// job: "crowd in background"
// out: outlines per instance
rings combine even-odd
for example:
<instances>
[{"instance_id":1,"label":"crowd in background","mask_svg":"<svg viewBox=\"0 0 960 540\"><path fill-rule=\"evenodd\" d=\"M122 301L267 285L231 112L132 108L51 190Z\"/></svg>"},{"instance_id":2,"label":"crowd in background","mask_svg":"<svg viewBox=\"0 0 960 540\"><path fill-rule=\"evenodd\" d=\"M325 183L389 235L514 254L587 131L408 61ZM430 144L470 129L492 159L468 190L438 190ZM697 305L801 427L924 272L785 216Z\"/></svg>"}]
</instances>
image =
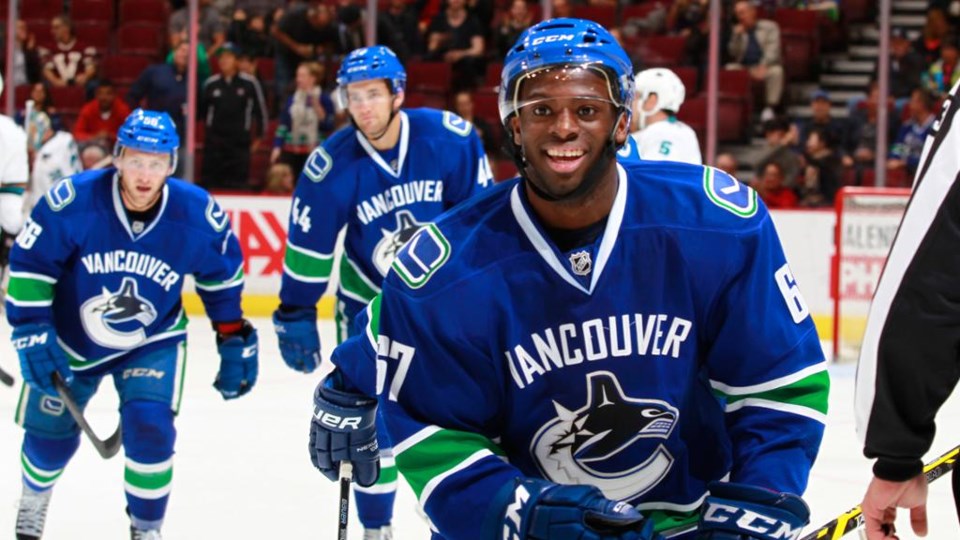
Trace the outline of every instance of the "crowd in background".
<instances>
[{"instance_id":1,"label":"crowd in background","mask_svg":"<svg viewBox=\"0 0 960 540\"><path fill-rule=\"evenodd\" d=\"M293 1L273 0L200 0L198 61L198 182L210 189L290 192L309 152L348 120L332 99L335 73L341 56L364 43L365 3L358 0ZM781 28L773 16L780 7L816 11L825 36L840 36L823 45L839 51L845 47L843 0L733 0L723 4L722 52L724 68L748 72L754 94L744 138L763 137L764 153L747 176L732 154L718 155L714 165L748 178L770 207L822 206L832 204L835 192L843 185L870 185L874 174L878 96L875 76L864 97L848 101L848 115L836 118L829 93L820 89L809 95L810 117L791 118L788 112L789 67L785 63ZM23 122L23 99L32 99L35 111L47 113L53 129L71 132L79 145L84 166L107 163L117 128L132 107L142 106L169 112L184 136L189 48L186 41L187 9L183 1L132 0L159 4L165 19L154 25L138 23L143 30L161 36L155 50L142 55L151 60L128 81L112 82L103 62L129 52L115 41L100 50L77 35L73 0L58 1L63 13L41 25L28 19L17 21L14 78L9 87L18 91L19 122ZM438 90L408 89L407 106L428 105L451 109L474 123L493 162L511 164L498 148L502 130L490 99L501 59L523 30L541 19L541 5L520 0L381 0L376 22L378 42L392 48L405 64L448 63L449 82ZM895 183L908 184L916 168L924 138L934 122L939 100L960 77L957 33L960 1L932 0L922 30L912 33L898 26L892 33L887 169ZM612 30L631 55L637 71L662 62L643 47L647 36L673 36L683 45L674 67L696 70L687 98L703 92L709 33L707 0L630 3L614 0L551 0L554 17L615 14ZM54 96L69 92L81 93L86 102L70 115L61 114ZM107 23L113 28L124 25L121 2L101 1L113 5Z\"/></svg>"}]
</instances>

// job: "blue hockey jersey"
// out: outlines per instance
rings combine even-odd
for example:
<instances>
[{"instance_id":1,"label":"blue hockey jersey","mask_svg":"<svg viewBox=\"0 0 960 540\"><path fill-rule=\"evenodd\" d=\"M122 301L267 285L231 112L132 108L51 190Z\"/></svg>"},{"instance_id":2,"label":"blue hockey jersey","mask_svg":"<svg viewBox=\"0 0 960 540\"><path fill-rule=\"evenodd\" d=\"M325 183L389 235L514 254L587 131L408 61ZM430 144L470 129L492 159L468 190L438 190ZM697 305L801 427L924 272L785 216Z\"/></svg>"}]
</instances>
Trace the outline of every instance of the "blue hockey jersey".
<instances>
[{"instance_id":1,"label":"blue hockey jersey","mask_svg":"<svg viewBox=\"0 0 960 540\"><path fill-rule=\"evenodd\" d=\"M630 502L657 521L659 530L694 524L711 480L725 479L801 494L821 441L826 414L829 380L819 338L784 256L771 219L755 192L716 169L682 163L643 162L619 167L618 191L603 234L593 244L561 254L540 226L518 181L504 182L487 195L456 208L415 235L399 253L378 297L366 309L367 331L336 349L333 360L364 392L377 391L394 447L395 461L438 531L448 539L479 538L492 496L515 476L538 477L565 484L593 484L609 498Z\"/></svg>"},{"instance_id":2,"label":"blue hockey jersey","mask_svg":"<svg viewBox=\"0 0 960 540\"><path fill-rule=\"evenodd\" d=\"M10 325L44 322L53 324L73 370L99 372L125 359L132 351L142 352L185 339L187 320L180 302L184 277L192 274L209 317L214 321L233 321L242 318L240 299L243 281L243 261L239 243L232 233L227 215L204 189L171 177L163 189L159 213L150 223L130 222L123 207L115 168L85 172L58 181L36 205L16 241L10 255L10 277L6 305Z\"/></svg>"},{"instance_id":3,"label":"blue hockey jersey","mask_svg":"<svg viewBox=\"0 0 960 540\"><path fill-rule=\"evenodd\" d=\"M490 168L480 140L471 124L454 114L430 109L413 109L400 112L400 133L394 163L371 146L362 133L352 127L340 130L311 154L301 175L293 197L285 256L280 299L286 305L313 306L325 290L332 271L337 234L346 225L344 252L339 264L338 315L340 337L344 335L346 322L376 295L397 251L421 226L434 220L439 214L493 183Z\"/></svg>"}]
</instances>

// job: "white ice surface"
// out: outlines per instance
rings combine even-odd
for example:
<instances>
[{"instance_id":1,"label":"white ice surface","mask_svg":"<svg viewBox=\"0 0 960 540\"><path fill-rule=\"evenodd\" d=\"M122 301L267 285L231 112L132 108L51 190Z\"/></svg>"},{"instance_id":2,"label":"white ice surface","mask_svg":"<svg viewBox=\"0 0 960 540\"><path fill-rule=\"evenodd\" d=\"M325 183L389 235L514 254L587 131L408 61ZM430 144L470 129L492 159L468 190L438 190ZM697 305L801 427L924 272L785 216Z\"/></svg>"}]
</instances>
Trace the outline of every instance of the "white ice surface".
<instances>
[{"instance_id":1,"label":"white ice surface","mask_svg":"<svg viewBox=\"0 0 960 540\"><path fill-rule=\"evenodd\" d=\"M174 464L173 490L163 531L165 540L202 539L335 539L338 487L314 470L308 459L307 446L312 390L321 375L304 375L289 370L280 359L270 321L262 319L252 321L260 331L261 363L259 383L250 395L230 402L223 401L211 385L219 362L208 320L195 316L188 327L191 336L183 405L177 421L178 436ZM85 440L55 488L44 539L122 539L128 537L122 479L122 455L107 461L101 459ZM825 522L858 503L870 477L870 463L863 457L853 428L853 366L834 367L829 419L823 444L806 497L812 508L812 526ZM19 390L0 386L0 538L12 538L20 481L19 451L22 431L12 420ZM929 510L932 540L960 538L948 479L932 484ZM397 540L428 539L428 528L415 510L416 502L410 489L401 481L394 521ZM116 398L112 385L106 380L86 413L96 431L106 437L117 425ZM938 418L940 430L928 460L960 443L960 401L955 396L945 405ZM0 322L0 366L19 375L16 357L9 343L9 325ZM898 524L902 540L913 538L904 512ZM333 324L321 322L322 342L333 343ZM351 518L351 539L360 539L361 531L354 512Z\"/></svg>"}]
</instances>

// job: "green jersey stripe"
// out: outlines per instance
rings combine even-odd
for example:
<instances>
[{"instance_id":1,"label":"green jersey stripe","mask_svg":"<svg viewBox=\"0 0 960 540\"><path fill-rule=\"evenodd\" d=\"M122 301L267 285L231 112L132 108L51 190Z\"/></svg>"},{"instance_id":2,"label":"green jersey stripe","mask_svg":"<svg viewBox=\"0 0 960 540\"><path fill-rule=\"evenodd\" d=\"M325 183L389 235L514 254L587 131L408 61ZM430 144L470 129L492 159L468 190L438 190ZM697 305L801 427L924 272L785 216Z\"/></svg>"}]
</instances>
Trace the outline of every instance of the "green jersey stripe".
<instances>
[{"instance_id":1,"label":"green jersey stripe","mask_svg":"<svg viewBox=\"0 0 960 540\"><path fill-rule=\"evenodd\" d=\"M341 258L339 269L340 271L340 289L347 296L357 301L365 304L371 301L380 291L379 287L360 271L345 253Z\"/></svg>"},{"instance_id":2,"label":"green jersey stripe","mask_svg":"<svg viewBox=\"0 0 960 540\"><path fill-rule=\"evenodd\" d=\"M11 274L8 286L7 295L14 304L39 302L43 303L52 302L54 294L54 283L43 280L19 276Z\"/></svg>"},{"instance_id":3,"label":"green jersey stripe","mask_svg":"<svg viewBox=\"0 0 960 540\"><path fill-rule=\"evenodd\" d=\"M298 247L288 242L284 257L284 266L295 276L301 276L305 278L314 280L323 279L328 279L332 271L333 263L333 255L325 255Z\"/></svg>"},{"instance_id":4,"label":"green jersey stripe","mask_svg":"<svg viewBox=\"0 0 960 540\"><path fill-rule=\"evenodd\" d=\"M234 287L243 283L244 274L242 264L237 270L233 276L224 281L196 281L196 288L205 291L212 292Z\"/></svg>"},{"instance_id":5,"label":"green jersey stripe","mask_svg":"<svg viewBox=\"0 0 960 540\"><path fill-rule=\"evenodd\" d=\"M430 492L446 477L458 471L466 465L484 457L492 455L503 455L503 451L487 438L478 434L445 429L440 429L427 437L406 448L395 456L398 467L417 496L421 500L421 504L425 504Z\"/></svg>"},{"instance_id":6,"label":"green jersey stripe","mask_svg":"<svg viewBox=\"0 0 960 540\"><path fill-rule=\"evenodd\" d=\"M788 385L751 394L745 394L731 395L723 394L727 401L728 406L747 399L760 400L783 403L811 409L823 415L827 414L830 382L828 371L819 371Z\"/></svg>"}]
</instances>

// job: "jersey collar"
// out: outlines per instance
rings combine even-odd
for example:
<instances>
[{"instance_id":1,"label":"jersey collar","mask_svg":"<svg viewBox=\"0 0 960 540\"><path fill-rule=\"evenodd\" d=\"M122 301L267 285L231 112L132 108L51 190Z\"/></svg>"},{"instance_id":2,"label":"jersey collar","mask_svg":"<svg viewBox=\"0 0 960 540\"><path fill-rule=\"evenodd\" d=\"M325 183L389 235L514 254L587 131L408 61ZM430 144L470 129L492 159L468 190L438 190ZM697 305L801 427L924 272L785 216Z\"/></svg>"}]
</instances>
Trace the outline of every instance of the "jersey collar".
<instances>
[{"instance_id":1,"label":"jersey collar","mask_svg":"<svg viewBox=\"0 0 960 540\"><path fill-rule=\"evenodd\" d=\"M547 238L521 193L522 181L514 186L511 193L511 209L520 227L535 249L553 271L569 284L588 295L592 294L609 258L617 239L624 215L627 195L626 172L618 162L617 166L618 178L618 188L597 254L592 273L589 289L585 288L571 272L568 264L564 264L559 251Z\"/></svg>"},{"instance_id":2,"label":"jersey collar","mask_svg":"<svg viewBox=\"0 0 960 540\"><path fill-rule=\"evenodd\" d=\"M403 169L408 147L409 131L408 119L406 114L402 110L398 114L401 124L400 128L399 147L399 152L397 160L397 167L396 171L386 163L380 154L370 143L358 128L355 134L358 141L371 159L382 169L388 174L398 179Z\"/></svg>"},{"instance_id":3,"label":"jersey collar","mask_svg":"<svg viewBox=\"0 0 960 540\"><path fill-rule=\"evenodd\" d=\"M112 192L114 208L116 214L121 224L127 232L133 242L146 235L156 226L164 212L169 198L169 186L165 183L162 189L160 202L161 206L157 214L151 222L147 225L143 231L138 234L134 233L132 229L121 199L119 188L119 174L115 173L112 180Z\"/></svg>"}]
</instances>

